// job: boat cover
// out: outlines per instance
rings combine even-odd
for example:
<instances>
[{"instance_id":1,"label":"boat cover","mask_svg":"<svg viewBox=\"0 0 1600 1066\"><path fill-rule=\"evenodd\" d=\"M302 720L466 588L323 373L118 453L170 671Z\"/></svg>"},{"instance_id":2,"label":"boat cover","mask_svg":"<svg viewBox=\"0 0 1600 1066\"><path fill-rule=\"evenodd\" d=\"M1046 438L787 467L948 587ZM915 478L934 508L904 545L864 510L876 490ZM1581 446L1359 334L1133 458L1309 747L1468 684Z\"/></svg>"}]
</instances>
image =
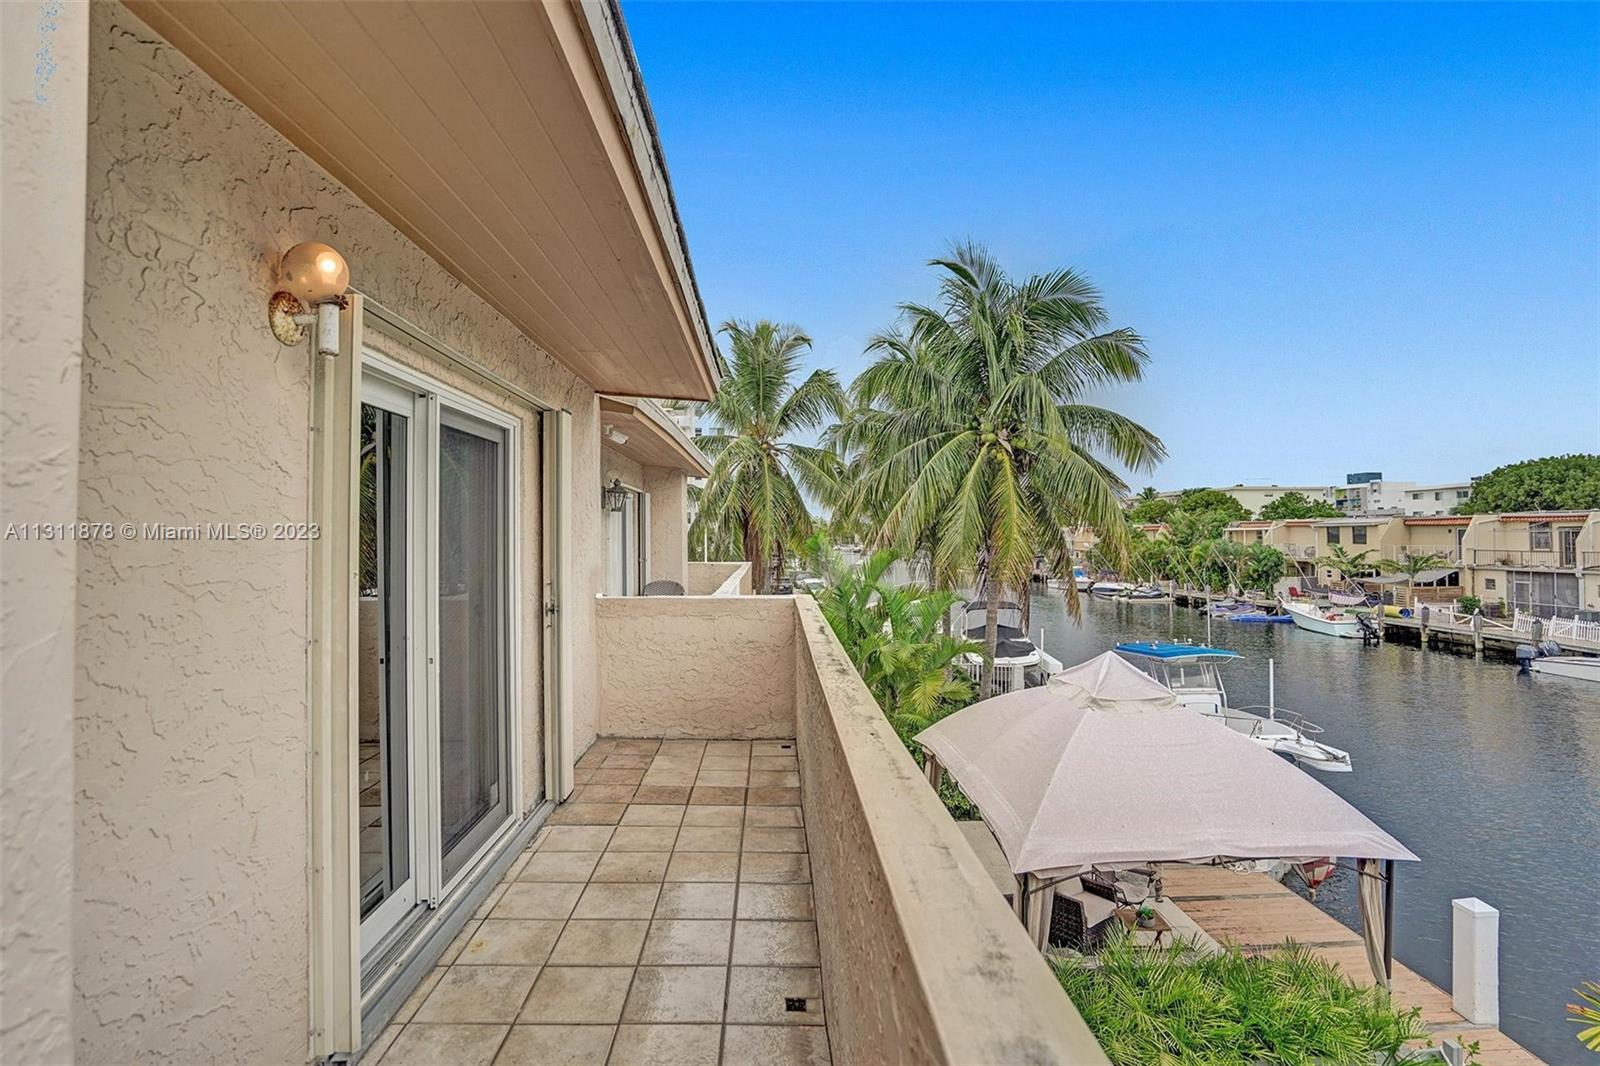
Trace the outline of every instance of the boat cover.
<instances>
[{"instance_id":1,"label":"boat cover","mask_svg":"<svg viewBox=\"0 0 1600 1066\"><path fill-rule=\"evenodd\" d=\"M1214 658L1230 659L1239 657L1237 653L1229 650L1189 644L1154 642L1126 642L1115 645L1115 651L1128 655L1170 661L1183 659Z\"/></svg>"}]
</instances>

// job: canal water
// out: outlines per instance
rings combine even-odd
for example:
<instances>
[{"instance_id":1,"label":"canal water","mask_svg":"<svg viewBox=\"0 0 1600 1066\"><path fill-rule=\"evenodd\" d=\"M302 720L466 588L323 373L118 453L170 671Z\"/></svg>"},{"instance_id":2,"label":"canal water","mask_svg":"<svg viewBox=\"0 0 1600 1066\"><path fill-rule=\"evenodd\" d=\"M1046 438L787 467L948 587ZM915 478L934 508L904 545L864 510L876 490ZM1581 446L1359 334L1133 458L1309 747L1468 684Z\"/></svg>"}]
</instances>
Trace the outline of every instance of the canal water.
<instances>
[{"instance_id":1,"label":"canal water","mask_svg":"<svg viewBox=\"0 0 1600 1066\"><path fill-rule=\"evenodd\" d=\"M1577 1041L1563 1009L1582 980L1600 981L1600 684L1517 674L1515 666L1395 644L1364 648L1360 642L1306 633L1292 626L1231 623L1218 619L1213 621L1211 643L1244 656L1223 670L1232 705L1266 704L1268 659L1275 659L1277 704L1325 727L1325 741L1352 753L1353 773L1315 775L1420 855L1422 862L1397 864L1395 951L1398 958L1444 989L1450 986L1451 899L1475 895L1501 910L1501 1029L1551 1063L1579 1063L1591 1057ZM1194 609L1084 598L1081 625L1069 621L1059 592L1034 598L1030 634L1068 667L1126 640L1206 640L1206 618ZM1352 876L1343 871L1319 891L1318 905L1353 928L1359 927Z\"/></svg>"}]
</instances>

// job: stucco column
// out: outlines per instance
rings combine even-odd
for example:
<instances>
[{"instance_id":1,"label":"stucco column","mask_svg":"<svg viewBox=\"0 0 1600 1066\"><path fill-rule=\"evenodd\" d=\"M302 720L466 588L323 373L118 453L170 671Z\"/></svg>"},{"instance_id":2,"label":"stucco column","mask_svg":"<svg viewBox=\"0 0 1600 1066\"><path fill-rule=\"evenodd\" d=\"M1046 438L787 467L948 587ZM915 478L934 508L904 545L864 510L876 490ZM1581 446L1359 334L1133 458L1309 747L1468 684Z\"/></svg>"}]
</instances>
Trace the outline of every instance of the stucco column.
<instances>
[{"instance_id":1,"label":"stucco column","mask_svg":"<svg viewBox=\"0 0 1600 1066\"><path fill-rule=\"evenodd\" d=\"M652 578L671 580L687 586L688 534L688 505L686 476L681 470L647 466L642 468L645 489L650 495L650 542Z\"/></svg>"},{"instance_id":2,"label":"stucco column","mask_svg":"<svg viewBox=\"0 0 1600 1066\"><path fill-rule=\"evenodd\" d=\"M4 605L0 631L0 869L0 1062L72 1062L73 710L77 544L68 536L42 540L40 526L76 521L83 303L89 6L85 3L15 0L0 5L0 74L4 95L0 137L0 286L4 310L0 389L4 481L0 497L0 573Z\"/></svg>"}]
</instances>

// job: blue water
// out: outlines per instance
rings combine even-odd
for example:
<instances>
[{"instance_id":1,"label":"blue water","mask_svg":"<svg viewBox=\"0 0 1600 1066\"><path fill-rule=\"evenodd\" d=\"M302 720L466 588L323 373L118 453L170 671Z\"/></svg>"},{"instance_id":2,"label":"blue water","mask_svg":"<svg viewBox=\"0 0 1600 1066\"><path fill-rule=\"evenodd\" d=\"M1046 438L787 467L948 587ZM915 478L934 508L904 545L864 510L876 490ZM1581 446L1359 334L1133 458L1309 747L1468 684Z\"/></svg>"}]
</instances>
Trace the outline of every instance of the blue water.
<instances>
[{"instance_id":1,"label":"blue water","mask_svg":"<svg viewBox=\"0 0 1600 1066\"><path fill-rule=\"evenodd\" d=\"M1280 625L1241 624L1215 620L1209 640L1245 657L1223 669L1231 703L1238 706L1267 703L1267 660L1276 659L1277 703L1325 727L1326 742L1351 752L1354 773L1316 775L1417 853L1423 861L1397 865L1395 951L1398 958L1443 988L1450 987L1451 899L1475 895L1501 910L1501 1028L1551 1064L1599 1062L1578 1044L1563 1009L1581 980L1600 980L1600 684L1518 675L1514 666L1395 644L1373 648ZM1069 667L1124 640L1207 640L1205 617L1192 609L1084 598L1082 624L1071 623L1058 592L1033 602L1031 634ZM1351 878L1343 873L1320 890L1318 905L1351 927L1358 927Z\"/></svg>"}]
</instances>

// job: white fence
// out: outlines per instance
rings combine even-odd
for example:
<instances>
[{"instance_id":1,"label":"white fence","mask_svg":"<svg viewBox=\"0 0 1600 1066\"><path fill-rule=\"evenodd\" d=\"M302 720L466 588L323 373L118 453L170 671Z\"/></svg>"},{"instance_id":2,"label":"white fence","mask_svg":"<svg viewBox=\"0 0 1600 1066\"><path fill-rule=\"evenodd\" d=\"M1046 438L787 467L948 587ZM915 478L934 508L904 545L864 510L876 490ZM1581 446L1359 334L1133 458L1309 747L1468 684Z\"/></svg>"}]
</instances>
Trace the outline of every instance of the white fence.
<instances>
[{"instance_id":1,"label":"white fence","mask_svg":"<svg viewBox=\"0 0 1600 1066\"><path fill-rule=\"evenodd\" d=\"M1542 624L1542 634L1544 638L1559 640L1565 638L1600 643L1600 622L1589 622L1574 618L1537 618ZM1517 610L1514 617L1512 628L1517 633L1532 636L1533 626L1537 616Z\"/></svg>"}]
</instances>

